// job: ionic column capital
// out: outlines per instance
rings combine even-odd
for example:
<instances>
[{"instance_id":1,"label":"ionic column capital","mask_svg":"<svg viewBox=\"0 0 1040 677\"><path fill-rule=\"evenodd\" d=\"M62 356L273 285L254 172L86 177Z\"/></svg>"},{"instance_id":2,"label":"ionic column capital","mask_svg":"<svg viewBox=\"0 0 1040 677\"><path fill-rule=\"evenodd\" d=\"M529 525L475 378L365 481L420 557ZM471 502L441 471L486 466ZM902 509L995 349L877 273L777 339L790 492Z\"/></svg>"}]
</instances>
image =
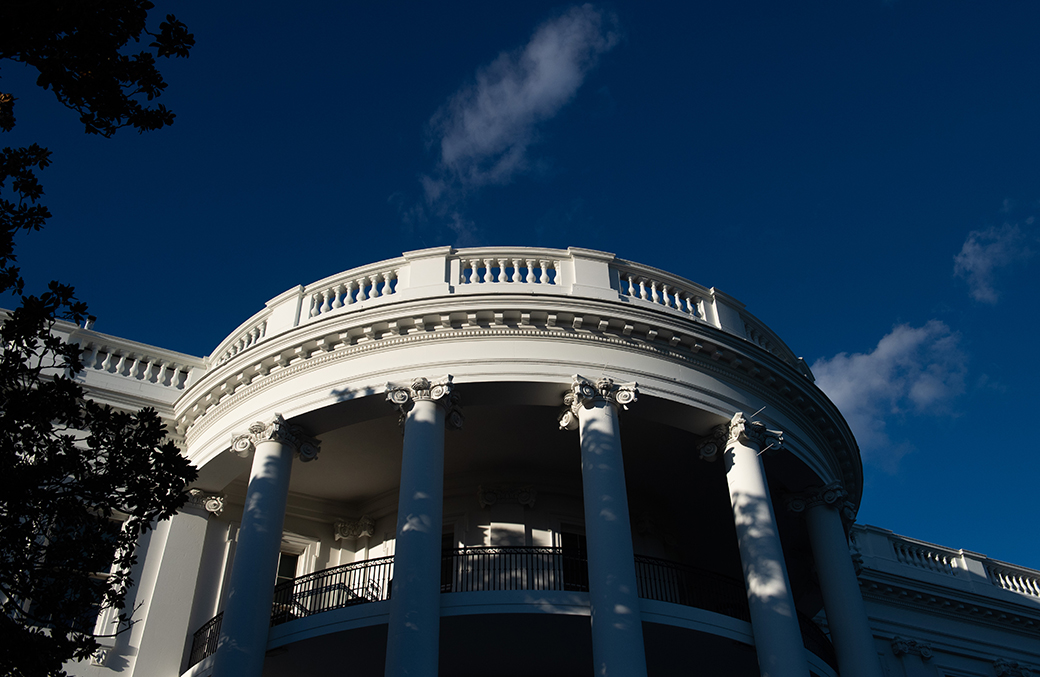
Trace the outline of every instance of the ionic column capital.
<instances>
[{"instance_id":1,"label":"ionic column capital","mask_svg":"<svg viewBox=\"0 0 1040 677\"><path fill-rule=\"evenodd\" d=\"M263 442L274 441L289 445L299 456L301 461L308 462L316 459L319 451L319 442L305 433L300 426L288 424L282 416L276 413L270 422L258 421L249 426L248 432L235 436L232 441L231 450L235 454L245 458L255 451L256 446Z\"/></svg>"},{"instance_id":2,"label":"ionic column capital","mask_svg":"<svg viewBox=\"0 0 1040 677\"><path fill-rule=\"evenodd\" d=\"M461 429L464 419L461 409L461 400L459 394L454 391L453 375L448 374L441 378L432 381L424 377L418 377L413 380L410 386L396 386L389 383L385 384L386 400L400 412L402 424L407 414L417 401L428 401L437 403L445 409L445 421L448 427L455 429Z\"/></svg>"},{"instance_id":3,"label":"ionic column capital","mask_svg":"<svg viewBox=\"0 0 1040 677\"><path fill-rule=\"evenodd\" d=\"M891 645L894 656L901 656L910 654L920 656L922 660L927 660L933 658L933 653L930 644L897 636L891 640Z\"/></svg>"},{"instance_id":4,"label":"ionic column capital","mask_svg":"<svg viewBox=\"0 0 1040 677\"><path fill-rule=\"evenodd\" d=\"M224 507L225 496L223 494L206 492L198 489L192 489L188 491L189 496L187 505L200 510L204 510L216 516L220 515Z\"/></svg>"},{"instance_id":5,"label":"ionic column capital","mask_svg":"<svg viewBox=\"0 0 1040 677\"><path fill-rule=\"evenodd\" d=\"M567 408L560 417L560 429L575 430L578 426L578 412L583 408L590 408L600 402L606 402L615 407L627 409L629 404L634 403L638 397L637 382L616 383L610 378L602 377L595 381L586 378L579 375L572 375L571 390L564 395L564 403Z\"/></svg>"},{"instance_id":6,"label":"ionic column capital","mask_svg":"<svg viewBox=\"0 0 1040 677\"><path fill-rule=\"evenodd\" d=\"M855 516L855 505L848 500L848 494L839 482L833 482L825 486L810 489L806 491L788 495L786 499L786 504L789 510L796 513L800 513L813 508L824 506L833 508L846 520L853 520Z\"/></svg>"},{"instance_id":7,"label":"ionic column capital","mask_svg":"<svg viewBox=\"0 0 1040 677\"><path fill-rule=\"evenodd\" d=\"M993 666L996 677L1032 677L1035 671L1031 666L1015 661L1013 661L1003 658L993 661Z\"/></svg>"},{"instance_id":8,"label":"ionic column capital","mask_svg":"<svg viewBox=\"0 0 1040 677\"><path fill-rule=\"evenodd\" d=\"M743 412L736 412L729 423L721 424L714 427L708 437L697 446L701 460L713 461L718 457L718 453L731 443L757 446L762 454L767 451L775 452L780 450L783 444L783 431L768 430L763 423L756 421L749 421Z\"/></svg>"}]
</instances>

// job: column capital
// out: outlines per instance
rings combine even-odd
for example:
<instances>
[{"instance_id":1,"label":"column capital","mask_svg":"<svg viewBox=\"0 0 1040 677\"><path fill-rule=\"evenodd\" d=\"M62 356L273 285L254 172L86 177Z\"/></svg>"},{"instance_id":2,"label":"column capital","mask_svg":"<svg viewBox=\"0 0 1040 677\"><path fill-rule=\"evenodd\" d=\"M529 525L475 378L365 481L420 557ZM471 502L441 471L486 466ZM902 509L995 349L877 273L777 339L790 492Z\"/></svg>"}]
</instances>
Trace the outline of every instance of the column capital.
<instances>
[{"instance_id":1,"label":"column capital","mask_svg":"<svg viewBox=\"0 0 1040 677\"><path fill-rule=\"evenodd\" d=\"M768 450L775 452L781 450L783 443L783 431L768 430L763 423L756 421L749 421L743 412L736 412L728 423L718 425L714 427L708 437L698 445L700 458L707 461L713 461L717 459L720 451L724 450L727 445L734 442L746 445L753 445L758 447L761 454Z\"/></svg>"},{"instance_id":2,"label":"column capital","mask_svg":"<svg viewBox=\"0 0 1040 677\"><path fill-rule=\"evenodd\" d=\"M374 532L375 524L374 519L366 515L356 520L351 520L337 521L334 525L334 534L336 540L348 539L355 540L362 537L371 537Z\"/></svg>"},{"instance_id":3,"label":"column capital","mask_svg":"<svg viewBox=\"0 0 1040 677\"><path fill-rule=\"evenodd\" d=\"M281 414L276 413L270 422L258 421L249 426L248 432L235 436L232 440L231 451L237 455L244 458L254 452L257 445L263 442L274 441L289 445L299 456L301 461L308 462L316 459L319 451L319 442L306 434L300 426L288 424Z\"/></svg>"},{"instance_id":4,"label":"column capital","mask_svg":"<svg viewBox=\"0 0 1040 677\"><path fill-rule=\"evenodd\" d=\"M894 655L900 656L911 654L920 656L922 660L930 660L933 656L933 651L928 643L896 636L891 641L892 650Z\"/></svg>"},{"instance_id":5,"label":"column capital","mask_svg":"<svg viewBox=\"0 0 1040 677\"><path fill-rule=\"evenodd\" d=\"M225 496L223 494L206 492L198 489L192 489L188 491L189 496L187 505L200 510L203 510L216 516L220 515L224 507Z\"/></svg>"},{"instance_id":6,"label":"column capital","mask_svg":"<svg viewBox=\"0 0 1040 677\"><path fill-rule=\"evenodd\" d=\"M566 407L560 418L560 429L575 430L578 426L578 411L583 408L589 408L600 402L608 402L616 408L620 407L627 410L629 404L634 403L638 397L637 382L616 383L610 378L602 377L594 381L576 374L572 376L571 390L564 395L564 403Z\"/></svg>"},{"instance_id":7,"label":"column capital","mask_svg":"<svg viewBox=\"0 0 1040 677\"><path fill-rule=\"evenodd\" d=\"M432 381L424 377L416 377L409 386L396 386L389 383L385 384L386 400L399 411L402 424L406 415L417 401L429 401L437 403L445 409L445 421L448 427L454 429L461 429L464 419L461 408L461 399L458 393L454 391L453 375L448 374L443 377Z\"/></svg>"},{"instance_id":8,"label":"column capital","mask_svg":"<svg viewBox=\"0 0 1040 677\"><path fill-rule=\"evenodd\" d=\"M855 516L855 506L848 499L848 494L839 482L833 482L822 487L816 487L802 492L790 494L786 498L786 505L791 512L800 513L817 507L824 506L834 508L845 519L851 521Z\"/></svg>"},{"instance_id":9,"label":"column capital","mask_svg":"<svg viewBox=\"0 0 1040 677\"><path fill-rule=\"evenodd\" d=\"M993 661L993 666L996 677L1032 677L1035 670L1028 665L1015 661L1013 661L1003 658Z\"/></svg>"}]
</instances>

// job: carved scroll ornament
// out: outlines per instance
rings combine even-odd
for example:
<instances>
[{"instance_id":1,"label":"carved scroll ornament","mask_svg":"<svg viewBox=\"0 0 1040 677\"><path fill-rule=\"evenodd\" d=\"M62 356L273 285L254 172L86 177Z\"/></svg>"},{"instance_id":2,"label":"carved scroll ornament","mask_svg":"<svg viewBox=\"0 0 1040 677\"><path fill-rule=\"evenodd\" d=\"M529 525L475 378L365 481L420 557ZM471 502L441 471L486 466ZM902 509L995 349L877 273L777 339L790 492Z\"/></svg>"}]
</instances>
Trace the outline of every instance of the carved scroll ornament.
<instances>
[{"instance_id":1,"label":"carved scroll ornament","mask_svg":"<svg viewBox=\"0 0 1040 677\"><path fill-rule=\"evenodd\" d=\"M308 462L316 459L319 451L317 440L305 434L300 426L288 424L282 416L276 413L271 421L267 423L259 421L254 423L249 427L248 432L237 436L232 439L231 452L244 458L254 452L257 445L269 441L276 441L291 446L300 457L301 461Z\"/></svg>"},{"instance_id":2,"label":"carved scroll ornament","mask_svg":"<svg viewBox=\"0 0 1040 677\"><path fill-rule=\"evenodd\" d=\"M707 438L698 445L700 458L707 461L715 461L726 446L732 443L757 446L761 453L779 451L783 444L783 431L768 430L763 423L756 421L749 421L742 412L736 412L729 423L716 425Z\"/></svg>"},{"instance_id":3,"label":"carved scroll ornament","mask_svg":"<svg viewBox=\"0 0 1040 677\"><path fill-rule=\"evenodd\" d=\"M578 428L578 414L581 408L590 408L599 402L607 402L616 407L628 409L628 405L634 403L638 397L638 388L636 382L616 383L610 378L602 377L594 382L579 375L574 375L572 379L571 390L563 396L566 409L562 413L559 420L561 429L574 430Z\"/></svg>"},{"instance_id":4,"label":"carved scroll ornament","mask_svg":"<svg viewBox=\"0 0 1040 677\"><path fill-rule=\"evenodd\" d=\"M440 379L432 381L424 377L415 378L409 386L396 386L386 383L386 400L400 412L400 420L402 424L416 401L431 401L437 403L445 409L445 422L448 427L454 429L461 429L464 419L461 409L461 399L454 389L453 377L449 374Z\"/></svg>"}]
</instances>

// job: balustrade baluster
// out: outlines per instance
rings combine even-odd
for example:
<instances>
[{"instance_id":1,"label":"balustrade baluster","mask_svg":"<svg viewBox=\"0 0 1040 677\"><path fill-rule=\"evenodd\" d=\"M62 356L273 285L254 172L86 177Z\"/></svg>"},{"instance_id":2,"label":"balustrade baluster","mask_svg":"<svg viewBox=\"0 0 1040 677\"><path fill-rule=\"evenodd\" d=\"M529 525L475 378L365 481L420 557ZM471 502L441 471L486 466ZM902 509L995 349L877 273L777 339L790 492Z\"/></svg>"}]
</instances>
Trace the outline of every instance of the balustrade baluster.
<instances>
[{"instance_id":1,"label":"balustrade baluster","mask_svg":"<svg viewBox=\"0 0 1040 677\"><path fill-rule=\"evenodd\" d=\"M494 259L484 259L485 271L483 279L483 282L488 283L494 281L493 271Z\"/></svg>"},{"instance_id":2,"label":"balustrade baluster","mask_svg":"<svg viewBox=\"0 0 1040 677\"><path fill-rule=\"evenodd\" d=\"M95 368L99 347L95 345L89 350L89 354L85 357L81 357L84 368L94 369ZM89 349L83 349L83 353L87 353Z\"/></svg>"},{"instance_id":3,"label":"balustrade baluster","mask_svg":"<svg viewBox=\"0 0 1040 677\"><path fill-rule=\"evenodd\" d=\"M167 367L168 366L166 362L159 362L155 381L157 385L164 385Z\"/></svg>"},{"instance_id":4,"label":"balustrade baluster","mask_svg":"<svg viewBox=\"0 0 1040 677\"><path fill-rule=\"evenodd\" d=\"M102 370L107 372L111 368L111 364L113 355L111 349L106 348L106 356L102 362L101 367Z\"/></svg>"},{"instance_id":5,"label":"balustrade baluster","mask_svg":"<svg viewBox=\"0 0 1040 677\"><path fill-rule=\"evenodd\" d=\"M316 317L320 312L320 293L316 293L311 296L311 301L309 313L308 312L309 317Z\"/></svg>"},{"instance_id":6,"label":"balustrade baluster","mask_svg":"<svg viewBox=\"0 0 1040 677\"><path fill-rule=\"evenodd\" d=\"M361 302L367 299L366 290L366 278L361 276L356 282L358 289L356 298L356 302Z\"/></svg>"},{"instance_id":7,"label":"balustrade baluster","mask_svg":"<svg viewBox=\"0 0 1040 677\"><path fill-rule=\"evenodd\" d=\"M523 261L522 259L512 259L513 272L511 281L515 283L523 283L523 276L521 272Z\"/></svg>"},{"instance_id":8,"label":"balustrade baluster","mask_svg":"<svg viewBox=\"0 0 1040 677\"><path fill-rule=\"evenodd\" d=\"M540 272L540 283L547 285L552 284L550 277L550 269L552 262L545 260L539 260Z\"/></svg>"},{"instance_id":9,"label":"balustrade baluster","mask_svg":"<svg viewBox=\"0 0 1040 677\"><path fill-rule=\"evenodd\" d=\"M319 314L323 314L329 312L331 309L331 303L330 298L331 294L331 290L325 290L320 292L322 299L322 303L320 307Z\"/></svg>"},{"instance_id":10,"label":"balustrade baluster","mask_svg":"<svg viewBox=\"0 0 1040 677\"><path fill-rule=\"evenodd\" d=\"M120 350L119 359L115 368L115 374L122 376L127 357L127 355Z\"/></svg>"},{"instance_id":11,"label":"balustrade baluster","mask_svg":"<svg viewBox=\"0 0 1040 677\"><path fill-rule=\"evenodd\" d=\"M331 306L334 310L343 306L342 296L343 294L343 284L337 284L333 289L334 300Z\"/></svg>"},{"instance_id":12,"label":"balustrade baluster","mask_svg":"<svg viewBox=\"0 0 1040 677\"><path fill-rule=\"evenodd\" d=\"M386 272L386 283L384 287L384 295L391 295L396 293L393 283L397 278L397 270L391 270Z\"/></svg>"},{"instance_id":13,"label":"balustrade baluster","mask_svg":"<svg viewBox=\"0 0 1040 677\"><path fill-rule=\"evenodd\" d=\"M527 270L526 279L526 283L531 284L535 284L537 281L537 277L535 267L537 262L531 259L526 259L525 261Z\"/></svg>"}]
</instances>

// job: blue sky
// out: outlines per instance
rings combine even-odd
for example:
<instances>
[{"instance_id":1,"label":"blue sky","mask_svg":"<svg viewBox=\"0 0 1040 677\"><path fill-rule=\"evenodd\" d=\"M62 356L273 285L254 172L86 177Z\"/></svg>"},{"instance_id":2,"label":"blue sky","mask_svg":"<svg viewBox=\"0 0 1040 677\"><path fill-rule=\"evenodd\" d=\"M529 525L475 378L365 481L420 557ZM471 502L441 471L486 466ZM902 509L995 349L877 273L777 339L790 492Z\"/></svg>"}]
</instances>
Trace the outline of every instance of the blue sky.
<instances>
[{"instance_id":1,"label":"blue sky","mask_svg":"<svg viewBox=\"0 0 1040 677\"><path fill-rule=\"evenodd\" d=\"M174 127L144 136L125 130L110 140L85 136L72 113L32 87L30 74L4 63L0 88L18 95L16 130L0 140L6 146L38 141L52 149L54 165L42 175L53 219L45 231L19 240L20 263L35 290L54 277L73 284L98 318L96 329L202 356L268 299L297 284L428 245L519 245L596 248L671 271L734 295L805 358L856 430L866 465L866 490L859 520L915 537L1039 568L1036 441L1040 268L1040 38L1040 4L860 0L853 2L606 3L583 6L551 3L252 3L160 2L154 18L174 11L198 40L190 59L160 64L170 86L161 101L178 114Z\"/></svg>"}]
</instances>

